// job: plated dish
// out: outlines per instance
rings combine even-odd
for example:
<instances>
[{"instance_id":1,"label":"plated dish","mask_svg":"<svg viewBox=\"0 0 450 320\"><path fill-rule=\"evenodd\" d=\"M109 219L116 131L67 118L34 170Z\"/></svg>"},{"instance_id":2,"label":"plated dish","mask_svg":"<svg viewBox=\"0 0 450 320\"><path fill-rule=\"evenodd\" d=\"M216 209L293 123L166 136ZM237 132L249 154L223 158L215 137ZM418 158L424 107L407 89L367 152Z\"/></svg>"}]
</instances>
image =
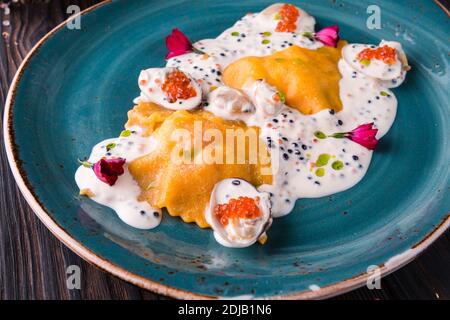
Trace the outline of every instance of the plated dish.
<instances>
[{"instance_id":1,"label":"plated dish","mask_svg":"<svg viewBox=\"0 0 450 320\"><path fill-rule=\"evenodd\" d=\"M168 54L166 67L141 70L138 82L141 92L119 137L105 140L95 146L90 156L82 161L75 178L81 194L113 209L125 223L140 229L152 229L160 223L165 208L171 216L179 216L186 222L193 222L202 228L212 227L216 241L225 246L240 248L268 241L267 232L274 218L285 216L292 211L297 199L325 197L350 188L360 181L367 171L378 140L387 133L394 121L397 109L397 100L391 89L401 85L410 67L400 42L381 40L379 44L353 44L339 38L339 26L333 25L316 32L315 18L291 3L276 3L257 13L247 14L214 39L200 40L193 43L176 27L166 39Z\"/></svg>"},{"instance_id":2,"label":"plated dish","mask_svg":"<svg viewBox=\"0 0 450 320\"><path fill-rule=\"evenodd\" d=\"M192 41L216 38L247 12L260 12L269 4L254 0L242 2L228 1L201 1L194 7L191 1L150 2L146 0L104 2L82 13L82 30L67 29L63 23L43 38L25 59L12 83L6 104L4 121L5 145L12 171L20 189L36 214L57 237L83 258L123 279L159 293L179 298L324 298L366 284L369 266L378 266L382 275L392 272L412 259L430 245L449 225L449 151L447 139L450 134L448 100L448 17L433 3L402 1L379 1L382 11L381 30L368 30L366 25L368 1L346 2L322 0L294 3L316 18L316 32L333 25L339 25L339 35L350 43L379 43L382 38L401 43L412 69L402 85L392 90L399 104L394 124L378 142L364 177L352 188L324 197L299 199L292 212L281 218L274 218L264 245L256 243L245 248L227 248L216 242L212 229L200 229L196 223L184 223L180 218L164 213L159 225L151 230L136 229L123 222L113 210L79 194L74 175L79 165L76 158L88 157L93 147L101 140L120 136L135 97L141 95L138 80L140 71L153 67L165 68L167 51L164 40L176 26ZM330 158L324 173L335 172ZM345 131L330 130L322 133L329 135ZM123 178L125 173L117 177L117 186ZM200 182L210 177L206 173ZM320 142L336 139L329 137Z\"/></svg>"}]
</instances>

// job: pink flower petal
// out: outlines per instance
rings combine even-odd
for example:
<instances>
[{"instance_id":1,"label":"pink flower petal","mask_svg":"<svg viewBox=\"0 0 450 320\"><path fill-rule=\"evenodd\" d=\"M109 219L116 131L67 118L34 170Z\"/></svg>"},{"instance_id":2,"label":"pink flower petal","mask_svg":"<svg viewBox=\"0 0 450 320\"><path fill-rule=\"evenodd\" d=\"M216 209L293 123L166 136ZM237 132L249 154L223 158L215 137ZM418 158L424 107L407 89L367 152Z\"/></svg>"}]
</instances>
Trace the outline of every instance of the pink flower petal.
<instances>
[{"instance_id":1,"label":"pink flower petal","mask_svg":"<svg viewBox=\"0 0 450 320\"><path fill-rule=\"evenodd\" d=\"M120 175L124 174L124 169L123 167L126 161L125 159L119 157L117 158L103 158L94 164L93 169L95 174L99 180L110 185L110 186L114 185Z\"/></svg>"},{"instance_id":2,"label":"pink flower petal","mask_svg":"<svg viewBox=\"0 0 450 320\"><path fill-rule=\"evenodd\" d=\"M166 55L166 59L169 59L192 51L192 45L188 38L178 29L176 28L174 29L173 29L171 34L166 38L166 46L168 50L168 54Z\"/></svg>"},{"instance_id":3,"label":"pink flower petal","mask_svg":"<svg viewBox=\"0 0 450 320\"><path fill-rule=\"evenodd\" d=\"M339 42L339 37L338 33L339 31L339 27L338 25L334 25L332 26L326 27L316 33L315 34L315 38L321 42L328 46L336 47L338 40Z\"/></svg>"},{"instance_id":4,"label":"pink flower petal","mask_svg":"<svg viewBox=\"0 0 450 320\"><path fill-rule=\"evenodd\" d=\"M369 123L371 124L364 124L359 126L350 132L348 133L347 138L365 147L370 150L374 150L378 142L376 138L376 133L377 135L378 129L373 129L373 123Z\"/></svg>"}]
</instances>

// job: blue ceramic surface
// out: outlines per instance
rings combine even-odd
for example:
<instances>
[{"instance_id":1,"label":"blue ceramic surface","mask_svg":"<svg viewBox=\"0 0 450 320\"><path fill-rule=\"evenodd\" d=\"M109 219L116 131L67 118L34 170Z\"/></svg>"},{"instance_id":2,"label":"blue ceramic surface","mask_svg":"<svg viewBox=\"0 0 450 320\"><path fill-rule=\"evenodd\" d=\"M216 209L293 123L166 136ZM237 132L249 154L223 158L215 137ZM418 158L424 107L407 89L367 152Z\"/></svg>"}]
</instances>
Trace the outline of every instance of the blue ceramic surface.
<instances>
[{"instance_id":1,"label":"blue ceramic surface","mask_svg":"<svg viewBox=\"0 0 450 320\"><path fill-rule=\"evenodd\" d=\"M127 119L126 113L132 106L132 99L138 95L137 77L141 69L164 65L165 47L164 40L173 27L179 27L193 40L215 37L247 12L260 11L272 1L158 1L134 0L109 3L81 16L81 30L61 29L48 38L29 60L11 96L9 120L14 158L10 158L14 172L20 173L25 183L20 188L30 190L35 199L28 198L34 209L39 205L61 230L55 232L74 250L83 245L91 254L88 259L108 270L139 285L181 298L194 296L223 297L323 297L360 285L369 265L379 265L385 273L408 261L422 249L421 244L432 231L440 233L447 224L450 207L449 186L450 135L449 88L449 19L437 5L430 1L380 1L382 29L368 31L366 9L370 1L292 1L317 18L318 28L331 24L340 24L342 37L352 42L377 43L382 39L401 41L413 67L404 85L395 90L399 103L397 119L389 134L382 139L367 175L356 187L330 197L298 201L295 210L288 216L275 220L266 246L256 245L247 249L229 249L216 244L211 231L183 223L180 219L165 216L160 227L150 231L140 231L123 224L111 210L79 196L73 176L78 165L76 160L89 154L92 146L101 140L118 135Z\"/></svg>"}]
</instances>

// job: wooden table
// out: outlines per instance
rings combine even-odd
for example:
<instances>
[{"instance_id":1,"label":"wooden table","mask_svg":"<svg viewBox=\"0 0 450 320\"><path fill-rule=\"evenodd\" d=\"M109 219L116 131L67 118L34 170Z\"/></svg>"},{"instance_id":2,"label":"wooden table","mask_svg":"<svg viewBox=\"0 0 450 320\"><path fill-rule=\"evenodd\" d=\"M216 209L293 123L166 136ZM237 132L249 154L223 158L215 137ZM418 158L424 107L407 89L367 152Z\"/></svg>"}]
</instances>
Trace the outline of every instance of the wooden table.
<instances>
[{"instance_id":1,"label":"wooden table","mask_svg":"<svg viewBox=\"0 0 450 320\"><path fill-rule=\"evenodd\" d=\"M102 271L84 261L58 241L35 216L20 193L9 169L3 144L3 136L1 136L0 159L1 172L0 183L0 299L166 299L161 296L134 286ZM66 8L71 4L77 4L83 9L99 1L87 0L75 0L41 1L33 0L29 5L14 3L10 6L11 10L0 9L0 27L2 35L0 39L0 100L2 111L10 82L25 55L40 38L55 25L66 18ZM337 299L450 299L450 229L416 260L381 281L382 290L359 289L337 297ZM79 265L82 271L82 290L66 290L66 267L70 265Z\"/></svg>"}]
</instances>

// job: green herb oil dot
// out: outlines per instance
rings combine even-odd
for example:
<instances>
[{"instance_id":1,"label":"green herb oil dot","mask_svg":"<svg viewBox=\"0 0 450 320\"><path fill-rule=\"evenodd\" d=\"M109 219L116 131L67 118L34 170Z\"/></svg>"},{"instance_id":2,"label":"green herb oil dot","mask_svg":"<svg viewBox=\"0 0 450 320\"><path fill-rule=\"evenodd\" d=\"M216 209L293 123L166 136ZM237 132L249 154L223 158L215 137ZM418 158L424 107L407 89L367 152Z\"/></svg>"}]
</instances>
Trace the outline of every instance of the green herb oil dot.
<instances>
[{"instance_id":1,"label":"green herb oil dot","mask_svg":"<svg viewBox=\"0 0 450 320\"><path fill-rule=\"evenodd\" d=\"M270 40L266 39L262 41L262 44L269 44L270 42Z\"/></svg>"},{"instance_id":2,"label":"green herb oil dot","mask_svg":"<svg viewBox=\"0 0 450 320\"><path fill-rule=\"evenodd\" d=\"M371 62L371 61L367 59L364 59L360 61L361 64L365 66L369 66Z\"/></svg>"},{"instance_id":3,"label":"green herb oil dot","mask_svg":"<svg viewBox=\"0 0 450 320\"><path fill-rule=\"evenodd\" d=\"M320 139L326 139L326 135L322 132L320 131L316 131L315 133L314 131L314 136Z\"/></svg>"},{"instance_id":4,"label":"green herb oil dot","mask_svg":"<svg viewBox=\"0 0 450 320\"><path fill-rule=\"evenodd\" d=\"M337 160L333 162L332 165L331 165L334 170L339 170L343 169L344 165L342 161Z\"/></svg>"},{"instance_id":5,"label":"green herb oil dot","mask_svg":"<svg viewBox=\"0 0 450 320\"><path fill-rule=\"evenodd\" d=\"M327 165L330 159L330 155L328 154L320 154L316 162L316 164L319 168L320 167Z\"/></svg>"},{"instance_id":6,"label":"green herb oil dot","mask_svg":"<svg viewBox=\"0 0 450 320\"><path fill-rule=\"evenodd\" d=\"M120 137L127 137L131 135L131 131L129 130L124 130L120 133Z\"/></svg>"},{"instance_id":7,"label":"green herb oil dot","mask_svg":"<svg viewBox=\"0 0 450 320\"><path fill-rule=\"evenodd\" d=\"M241 34L238 32L232 32L231 35L234 36L238 36Z\"/></svg>"},{"instance_id":8,"label":"green herb oil dot","mask_svg":"<svg viewBox=\"0 0 450 320\"><path fill-rule=\"evenodd\" d=\"M321 177L323 177L325 173L325 172L324 168L318 168L315 172L316 176Z\"/></svg>"},{"instance_id":9,"label":"green herb oil dot","mask_svg":"<svg viewBox=\"0 0 450 320\"><path fill-rule=\"evenodd\" d=\"M115 143L111 143L106 146L107 151L108 151L116 147L116 144Z\"/></svg>"}]
</instances>

